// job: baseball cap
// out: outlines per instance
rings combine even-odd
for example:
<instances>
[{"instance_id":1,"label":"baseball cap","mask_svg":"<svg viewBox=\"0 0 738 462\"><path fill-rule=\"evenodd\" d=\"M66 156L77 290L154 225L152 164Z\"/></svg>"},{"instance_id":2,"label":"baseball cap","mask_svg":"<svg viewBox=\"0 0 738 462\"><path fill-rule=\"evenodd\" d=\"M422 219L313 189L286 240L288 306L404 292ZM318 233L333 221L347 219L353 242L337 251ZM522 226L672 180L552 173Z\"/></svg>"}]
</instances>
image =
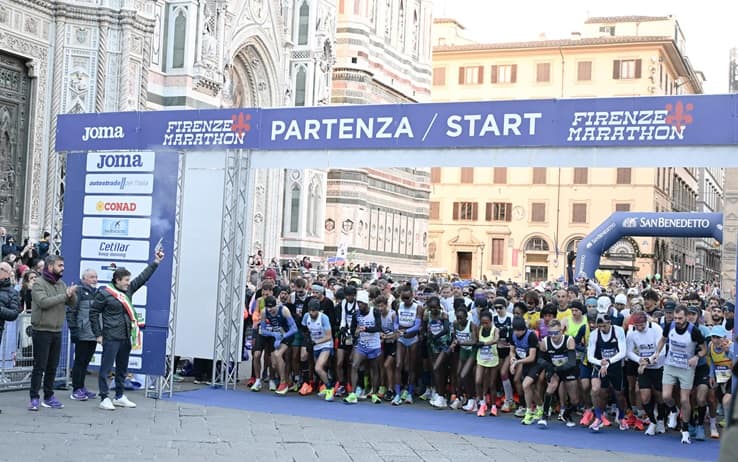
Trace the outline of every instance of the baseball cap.
<instances>
[{"instance_id":1,"label":"baseball cap","mask_svg":"<svg viewBox=\"0 0 738 462\"><path fill-rule=\"evenodd\" d=\"M700 308L696 306L689 305L687 308L688 313L699 314L700 312Z\"/></svg>"},{"instance_id":2,"label":"baseball cap","mask_svg":"<svg viewBox=\"0 0 738 462\"><path fill-rule=\"evenodd\" d=\"M512 323L512 327L514 331L526 330L527 328L526 324L524 319L520 317L517 317L513 319Z\"/></svg>"},{"instance_id":3,"label":"baseball cap","mask_svg":"<svg viewBox=\"0 0 738 462\"><path fill-rule=\"evenodd\" d=\"M624 294L619 294L615 296L614 304L622 304L624 305L627 304L627 296Z\"/></svg>"},{"instance_id":4,"label":"baseball cap","mask_svg":"<svg viewBox=\"0 0 738 462\"><path fill-rule=\"evenodd\" d=\"M369 304L369 296L368 291L364 290L358 290L356 294L356 301L364 303Z\"/></svg>"},{"instance_id":5,"label":"baseball cap","mask_svg":"<svg viewBox=\"0 0 738 462\"><path fill-rule=\"evenodd\" d=\"M578 310L581 312L585 312L585 309L583 304L578 300L572 300L568 305L569 308Z\"/></svg>"},{"instance_id":6,"label":"baseball cap","mask_svg":"<svg viewBox=\"0 0 738 462\"><path fill-rule=\"evenodd\" d=\"M597 299L597 311L601 313L604 313L608 311L612 304L612 299L611 301L610 297L604 296L602 296Z\"/></svg>"},{"instance_id":7,"label":"baseball cap","mask_svg":"<svg viewBox=\"0 0 738 462\"><path fill-rule=\"evenodd\" d=\"M663 308L664 311L674 311L676 307L676 303L673 301L668 301L664 303Z\"/></svg>"},{"instance_id":8,"label":"baseball cap","mask_svg":"<svg viewBox=\"0 0 738 462\"><path fill-rule=\"evenodd\" d=\"M503 286L498 287L497 292L498 295L502 297L507 297L509 290L506 285L501 285Z\"/></svg>"},{"instance_id":9,"label":"baseball cap","mask_svg":"<svg viewBox=\"0 0 738 462\"><path fill-rule=\"evenodd\" d=\"M277 305L277 301L275 297L271 296L268 296L264 301L265 308L266 307L274 307Z\"/></svg>"},{"instance_id":10,"label":"baseball cap","mask_svg":"<svg viewBox=\"0 0 738 462\"><path fill-rule=\"evenodd\" d=\"M638 291L636 288L632 287L627 290L627 296L634 296L638 295Z\"/></svg>"},{"instance_id":11,"label":"baseball cap","mask_svg":"<svg viewBox=\"0 0 738 462\"><path fill-rule=\"evenodd\" d=\"M723 306L723 310L727 312L731 312L731 313L735 312L735 307L734 303L729 302L725 302Z\"/></svg>"},{"instance_id":12,"label":"baseball cap","mask_svg":"<svg viewBox=\"0 0 738 462\"><path fill-rule=\"evenodd\" d=\"M713 337L717 337L724 338L729 337L729 332L721 325L715 325L710 329L709 336Z\"/></svg>"},{"instance_id":13,"label":"baseball cap","mask_svg":"<svg viewBox=\"0 0 738 462\"><path fill-rule=\"evenodd\" d=\"M264 274L264 278L270 278L274 280L278 279L277 278L277 275L275 270L273 268L268 268L265 272Z\"/></svg>"}]
</instances>

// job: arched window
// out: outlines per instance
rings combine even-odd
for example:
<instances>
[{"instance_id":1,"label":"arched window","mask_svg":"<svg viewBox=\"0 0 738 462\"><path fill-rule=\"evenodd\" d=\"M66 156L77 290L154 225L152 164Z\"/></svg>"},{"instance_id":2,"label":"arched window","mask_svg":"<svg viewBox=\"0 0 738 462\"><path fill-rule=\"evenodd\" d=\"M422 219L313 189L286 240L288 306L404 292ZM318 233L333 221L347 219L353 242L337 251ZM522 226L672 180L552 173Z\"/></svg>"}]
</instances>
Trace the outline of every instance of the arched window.
<instances>
[{"instance_id":1,"label":"arched window","mask_svg":"<svg viewBox=\"0 0 738 462\"><path fill-rule=\"evenodd\" d=\"M295 88L295 106L305 106L306 100L306 91L307 73L304 65L299 65L296 67Z\"/></svg>"},{"instance_id":2,"label":"arched window","mask_svg":"<svg viewBox=\"0 0 738 462\"><path fill-rule=\"evenodd\" d=\"M301 189L298 184L293 184L290 195L290 219L289 232L293 233L297 233L299 230L299 223L300 201Z\"/></svg>"},{"instance_id":3,"label":"arched window","mask_svg":"<svg viewBox=\"0 0 738 462\"><path fill-rule=\"evenodd\" d=\"M549 251L549 246L545 239L538 237L530 238L526 244L525 249L527 251Z\"/></svg>"},{"instance_id":4,"label":"arched window","mask_svg":"<svg viewBox=\"0 0 738 462\"><path fill-rule=\"evenodd\" d=\"M172 61L172 68L179 69L184 67L186 38L186 30L187 22L186 11L184 8L175 9L174 31L173 38Z\"/></svg>"},{"instance_id":5,"label":"arched window","mask_svg":"<svg viewBox=\"0 0 738 462\"><path fill-rule=\"evenodd\" d=\"M298 20L298 36L297 45L308 45L309 23L310 8L307 0L303 0L301 7L300 5Z\"/></svg>"},{"instance_id":6,"label":"arched window","mask_svg":"<svg viewBox=\"0 0 738 462\"><path fill-rule=\"evenodd\" d=\"M572 251L577 252L577 250L578 246L582 239L581 237L576 237L574 238L573 238L567 243L566 248L566 252Z\"/></svg>"},{"instance_id":7,"label":"arched window","mask_svg":"<svg viewBox=\"0 0 738 462\"><path fill-rule=\"evenodd\" d=\"M419 32L418 11L414 9L413 14L413 22L411 40L412 49L412 53L416 55L419 53L419 43L418 36Z\"/></svg>"},{"instance_id":8,"label":"arched window","mask_svg":"<svg viewBox=\"0 0 738 462\"><path fill-rule=\"evenodd\" d=\"M398 22L398 45L400 50L404 50L405 46L405 32L406 28L405 13L405 0L400 0Z\"/></svg>"}]
</instances>

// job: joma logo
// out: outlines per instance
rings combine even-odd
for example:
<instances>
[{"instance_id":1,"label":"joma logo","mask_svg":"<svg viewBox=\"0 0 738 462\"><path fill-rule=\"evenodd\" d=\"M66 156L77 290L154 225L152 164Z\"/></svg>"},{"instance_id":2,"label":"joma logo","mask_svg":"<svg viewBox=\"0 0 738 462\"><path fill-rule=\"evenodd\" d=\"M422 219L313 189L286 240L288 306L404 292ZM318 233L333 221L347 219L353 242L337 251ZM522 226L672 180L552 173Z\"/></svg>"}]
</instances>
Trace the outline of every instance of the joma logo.
<instances>
[{"instance_id":1,"label":"joma logo","mask_svg":"<svg viewBox=\"0 0 738 462\"><path fill-rule=\"evenodd\" d=\"M130 154L117 154L111 155L105 154L101 154L95 168L101 169L102 168L124 168L143 167L143 162L140 154L128 155Z\"/></svg>"},{"instance_id":2,"label":"joma logo","mask_svg":"<svg viewBox=\"0 0 738 462\"><path fill-rule=\"evenodd\" d=\"M82 137L82 141L85 141L101 139L121 139L125 137L125 134L122 126L101 126L99 127L84 127L84 133Z\"/></svg>"}]
</instances>

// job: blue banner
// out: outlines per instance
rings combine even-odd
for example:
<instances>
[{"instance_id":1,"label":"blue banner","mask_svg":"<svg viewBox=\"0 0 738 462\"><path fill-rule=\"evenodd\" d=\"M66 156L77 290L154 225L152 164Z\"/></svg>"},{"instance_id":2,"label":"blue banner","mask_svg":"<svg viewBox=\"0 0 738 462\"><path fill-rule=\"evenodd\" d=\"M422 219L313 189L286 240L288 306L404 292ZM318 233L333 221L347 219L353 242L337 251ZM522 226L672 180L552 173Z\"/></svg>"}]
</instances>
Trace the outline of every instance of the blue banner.
<instances>
[{"instance_id":1,"label":"blue banner","mask_svg":"<svg viewBox=\"0 0 738 462\"><path fill-rule=\"evenodd\" d=\"M620 239L626 236L698 237L712 237L720 243L723 238L723 213L668 213L646 212L615 212L589 234L581 240L577 248L575 277L579 277L583 275L592 279L599 265L601 255Z\"/></svg>"},{"instance_id":2,"label":"blue banner","mask_svg":"<svg viewBox=\"0 0 738 462\"><path fill-rule=\"evenodd\" d=\"M101 285L109 283L116 268L126 267L134 278L152 261L156 245L161 241L166 257L146 285L133 295L133 304L145 323L139 348L132 350L129 365L130 372L162 376L165 371L166 343L168 332L172 270L172 258L177 190L178 154L173 152L140 151L136 152L105 152L73 153L68 155L64 204L62 254L65 258L65 281L69 284L78 282L83 271L90 268L96 271ZM99 345L91 365L99 367L101 350Z\"/></svg>"},{"instance_id":3,"label":"blue banner","mask_svg":"<svg viewBox=\"0 0 738 462\"><path fill-rule=\"evenodd\" d=\"M683 95L664 97L650 97L438 103L255 109L194 110L58 115L56 151L123 150L196 150L219 149L298 150L469 148L503 147L687 146L734 145L738 140L736 117L737 95Z\"/></svg>"}]
</instances>

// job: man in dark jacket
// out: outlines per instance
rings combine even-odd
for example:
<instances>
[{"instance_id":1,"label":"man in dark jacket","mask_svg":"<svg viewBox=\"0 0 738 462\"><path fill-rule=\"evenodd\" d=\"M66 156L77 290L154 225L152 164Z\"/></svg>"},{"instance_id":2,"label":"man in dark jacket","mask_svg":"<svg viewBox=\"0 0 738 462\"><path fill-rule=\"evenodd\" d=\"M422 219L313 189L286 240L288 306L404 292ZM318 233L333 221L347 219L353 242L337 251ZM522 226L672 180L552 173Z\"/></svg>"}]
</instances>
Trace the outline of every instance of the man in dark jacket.
<instances>
[{"instance_id":1,"label":"man in dark jacket","mask_svg":"<svg viewBox=\"0 0 738 462\"><path fill-rule=\"evenodd\" d=\"M92 269L87 269L82 273L80 284L77 288L77 305L67 307L67 324L69 328L71 339L75 346L74 351L74 360L71 375L73 387L73 394L69 397L73 400L85 401L97 397L96 393L88 391L85 386L85 381L87 368L93 356L97 346L96 337L92 329L90 321L90 307L95 296L98 277L96 271Z\"/></svg>"},{"instance_id":2,"label":"man in dark jacket","mask_svg":"<svg viewBox=\"0 0 738 462\"><path fill-rule=\"evenodd\" d=\"M103 350L98 380L101 401L99 408L106 410L113 410L117 407L135 408L136 404L130 401L124 394L124 386L131 349L136 346L140 340L139 329L143 328L143 323L137 317L131 297L144 285L154 272L164 257L162 249L157 249L154 260L135 279L131 280L131 273L125 268L116 269L112 277L112 283L98 289L90 309L90 324L97 341L103 345ZM108 396L109 389L107 379L115 363L116 372L115 377L116 390L115 399L111 400Z\"/></svg>"},{"instance_id":3,"label":"man in dark jacket","mask_svg":"<svg viewBox=\"0 0 738 462\"><path fill-rule=\"evenodd\" d=\"M12 269L8 263L2 262L0 265L0 342L1 344L5 321L12 321L16 320L19 314L19 297L17 292L13 286L11 281Z\"/></svg>"}]
</instances>

